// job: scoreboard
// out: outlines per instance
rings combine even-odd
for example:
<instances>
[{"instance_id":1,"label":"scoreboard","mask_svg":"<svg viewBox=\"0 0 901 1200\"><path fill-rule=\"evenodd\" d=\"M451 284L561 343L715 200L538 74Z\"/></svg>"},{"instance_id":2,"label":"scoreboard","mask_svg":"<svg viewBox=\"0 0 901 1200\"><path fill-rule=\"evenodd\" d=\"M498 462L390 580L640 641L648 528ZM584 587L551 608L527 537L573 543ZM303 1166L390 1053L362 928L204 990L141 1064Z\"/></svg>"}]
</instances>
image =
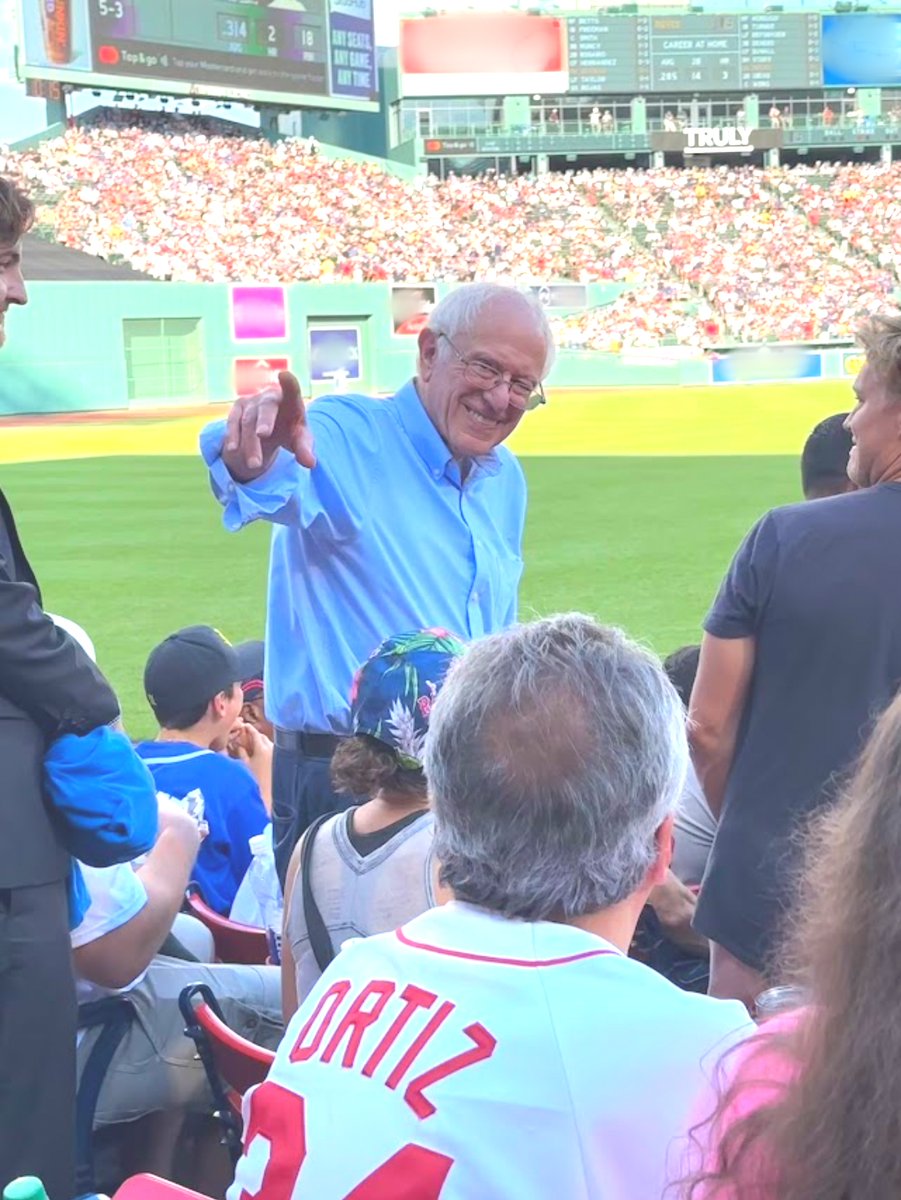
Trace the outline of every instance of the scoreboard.
<instances>
[{"instance_id":1,"label":"scoreboard","mask_svg":"<svg viewBox=\"0 0 901 1200\"><path fill-rule=\"evenodd\" d=\"M600 10L557 17L522 13L467 12L404 19L401 23L400 61L403 96L529 95L563 93L592 96L822 88L824 82L824 51L829 44L844 44L850 61L860 58L849 48L846 26L832 34L830 22L844 19L802 12L613 14ZM894 30L869 33L869 41L888 45Z\"/></svg>"},{"instance_id":2,"label":"scoreboard","mask_svg":"<svg viewBox=\"0 0 901 1200\"><path fill-rule=\"evenodd\" d=\"M569 91L576 93L635 93L819 87L822 83L821 48L821 19L819 14L760 13L756 14L693 14L626 17L595 14L568 18Z\"/></svg>"},{"instance_id":3,"label":"scoreboard","mask_svg":"<svg viewBox=\"0 0 901 1200\"><path fill-rule=\"evenodd\" d=\"M79 84L287 103L373 110L378 107L372 0L22 0L26 78L50 78Z\"/></svg>"}]
</instances>

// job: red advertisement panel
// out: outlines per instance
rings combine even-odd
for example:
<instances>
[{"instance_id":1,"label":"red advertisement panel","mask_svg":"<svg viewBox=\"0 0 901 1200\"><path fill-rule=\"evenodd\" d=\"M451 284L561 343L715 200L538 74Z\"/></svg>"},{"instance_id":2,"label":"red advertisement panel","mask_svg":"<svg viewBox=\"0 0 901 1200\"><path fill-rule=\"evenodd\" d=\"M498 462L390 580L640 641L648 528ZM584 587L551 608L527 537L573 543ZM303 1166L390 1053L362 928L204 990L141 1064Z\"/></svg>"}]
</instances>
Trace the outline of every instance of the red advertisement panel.
<instances>
[{"instance_id":1,"label":"red advertisement panel","mask_svg":"<svg viewBox=\"0 0 901 1200\"><path fill-rule=\"evenodd\" d=\"M419 19L406 19L401 22L400 60L403 74L448 74L536 74L562 71L565 63L563 20L554 17L505 12L447 14Z\"/></svg>"},{"instance_id":2,"label":"red advertisement panel","mask_svg":"<svg viewBox=\"0 0 901 1200\"><path fill-rule=\"evenodd\" d=\"M278 384L278 372L290 369L289 359L285 357L263 359L243 358L234 358L233 369L234 389L237 396L252 395L273 384Z\"/></svg>"}]
</instances>

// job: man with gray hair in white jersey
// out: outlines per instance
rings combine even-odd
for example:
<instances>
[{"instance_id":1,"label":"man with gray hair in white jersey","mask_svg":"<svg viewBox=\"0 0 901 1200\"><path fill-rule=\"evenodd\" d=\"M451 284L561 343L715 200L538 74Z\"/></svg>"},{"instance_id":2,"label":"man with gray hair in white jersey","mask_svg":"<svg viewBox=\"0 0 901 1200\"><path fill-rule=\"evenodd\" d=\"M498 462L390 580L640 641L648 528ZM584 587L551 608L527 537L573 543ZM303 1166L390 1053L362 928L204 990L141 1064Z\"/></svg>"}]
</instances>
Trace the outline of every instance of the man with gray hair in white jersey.
<instances>
[{"instance_id":1,"label":"man with gray hair in white jersey","mask_svg":"<svg viewBox=\"0 0 901 1200\"><path fill-rule=\"evenodd\" d=\"M441 877L455 898L395 931L359 942L339 954L292 1019L269 1076L245 1101L245 1149L229 1199L302 1200L401 1194L421 1200L515 1197L519 1200L660 1200L680 1165L680 1147L721 1053L755 1029L742 1005L687 993L627 956L638 915L671 860L673 816L688 760L683 707L657 660L618 631L574 613L521 626L480 640L452 668L432 710L424 761L434 810ZM334 1139L336 1113L353 1136Z\"/></svg>"}]
</instances>

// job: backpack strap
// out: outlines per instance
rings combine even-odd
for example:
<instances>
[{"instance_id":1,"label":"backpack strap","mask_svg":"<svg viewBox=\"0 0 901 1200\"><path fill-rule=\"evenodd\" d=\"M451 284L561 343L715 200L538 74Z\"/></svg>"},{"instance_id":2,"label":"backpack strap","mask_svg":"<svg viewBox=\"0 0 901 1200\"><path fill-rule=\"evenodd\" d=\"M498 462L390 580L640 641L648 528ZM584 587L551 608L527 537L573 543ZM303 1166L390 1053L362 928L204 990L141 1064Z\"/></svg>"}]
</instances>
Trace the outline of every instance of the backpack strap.
<instances>
[{"instance_id":1,"label":"backpack strap","mask_svg":"<svg viewBox=\"0 0 901 1200\"><path fill-rule=\"evenodd\" d=\"M335 814L325 813L316 819L305 832L300 862L303 912L312 951L321 972L325 971L335 957L335 951L329 934L313 894L311 876L312 854L315 837L320 827Z\"/></svg>"}]
</instances>

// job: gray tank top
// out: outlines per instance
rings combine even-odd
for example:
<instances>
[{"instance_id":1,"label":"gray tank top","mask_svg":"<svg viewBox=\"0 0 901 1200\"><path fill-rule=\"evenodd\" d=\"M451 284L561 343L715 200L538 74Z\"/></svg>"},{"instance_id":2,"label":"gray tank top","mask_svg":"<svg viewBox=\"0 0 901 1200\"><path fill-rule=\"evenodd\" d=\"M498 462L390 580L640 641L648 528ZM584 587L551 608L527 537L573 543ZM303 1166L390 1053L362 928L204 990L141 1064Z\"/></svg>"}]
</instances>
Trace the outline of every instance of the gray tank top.
<instances>
[{"instance_id":1,"label":"gray tank top","mask_svg":"<svg viewBox=\"0 0 901 1200\"><path fill-rule=\"evenodd\" d=\"M362 857L351 843L347 832L352 813L343 811L324 823L317 832L312 851L312 892L336 953L349 938L366 937L393 930L435 905L433 844L434 817L428 812L404 827L379 848ZM302 1001L318 980L321 974L311 947L304 914L302 879L298 871L286 920L286 933L294 955L298 1001Z\"/></svg>"}]
</instances>

